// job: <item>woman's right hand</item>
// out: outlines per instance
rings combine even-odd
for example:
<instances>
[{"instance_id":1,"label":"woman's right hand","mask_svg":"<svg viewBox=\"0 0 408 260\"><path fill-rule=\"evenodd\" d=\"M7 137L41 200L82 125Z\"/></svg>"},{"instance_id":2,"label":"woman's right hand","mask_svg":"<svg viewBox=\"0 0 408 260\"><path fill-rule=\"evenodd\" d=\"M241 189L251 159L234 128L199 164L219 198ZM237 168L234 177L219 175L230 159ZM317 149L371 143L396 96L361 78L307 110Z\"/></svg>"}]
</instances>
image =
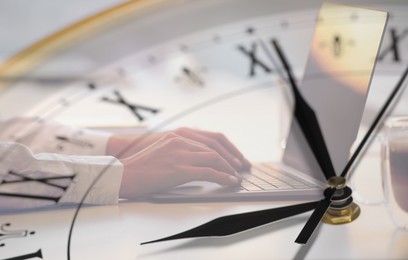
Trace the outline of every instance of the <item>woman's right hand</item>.
<instances>
[{"instance_id":1,"label":"woman's right hand","mask_svg":"<svg viewBox=\"0 0 408 260\"><path fill-rule=\"evenodd\" d=\"M168 133L152 144L141 151L130 157L121 160L124 166L124 172L121 185L120 193L120 197L131 199L158 192L192 181L208 181L217 183L221 185L238 185L241 181L239 175L229 163L218 153L207 146L195 141L183 137L173 133Z\"/></svg>"}]
</instances>

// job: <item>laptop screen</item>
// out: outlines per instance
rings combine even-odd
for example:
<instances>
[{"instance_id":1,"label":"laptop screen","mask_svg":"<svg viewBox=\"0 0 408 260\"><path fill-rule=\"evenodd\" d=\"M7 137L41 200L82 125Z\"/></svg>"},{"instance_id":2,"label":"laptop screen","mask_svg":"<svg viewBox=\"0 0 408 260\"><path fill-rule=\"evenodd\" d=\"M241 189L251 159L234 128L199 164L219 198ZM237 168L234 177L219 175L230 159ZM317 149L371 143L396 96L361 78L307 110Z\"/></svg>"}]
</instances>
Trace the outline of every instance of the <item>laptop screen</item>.
<instances>
[{"instance_id":1,"label":"laptop screen","mask_svg":"<svg viewBox=\"0 0 408 260\"><path fill-rule=\"evenodd\" d=\"M351 147L357 136L364 109L377 55L381 42L388 15L386 12L329 3L324 3L320 9L303 79L299 89L304 98L313 109L317 117L332 161L337 175L340 174L348 161ZM325 182L324 176L295 118L291 123L283 157L284 164L296 169L318 180Z\"/></svg>"}]
</instances>

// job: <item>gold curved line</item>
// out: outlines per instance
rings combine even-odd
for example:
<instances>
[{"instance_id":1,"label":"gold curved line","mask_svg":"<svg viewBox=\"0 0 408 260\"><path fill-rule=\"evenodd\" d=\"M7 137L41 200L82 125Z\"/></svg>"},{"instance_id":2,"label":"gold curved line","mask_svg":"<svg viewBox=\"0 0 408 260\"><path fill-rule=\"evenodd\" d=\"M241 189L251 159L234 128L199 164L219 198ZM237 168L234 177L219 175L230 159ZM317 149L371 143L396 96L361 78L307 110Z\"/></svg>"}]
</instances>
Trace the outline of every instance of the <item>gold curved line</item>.
<instances>
[{"instance_id":1,"label":"gold curved line","mask_svg":"<svg viewBox=\"0 0 408 260\"><path fill-rule=\"evenodd\" d=\"M161 5L165 3L176 2L169 0L129 0L129 1L115 6L91 16L73 24L35 43L7 60L2 64L0 64L0 78L10 79L14 79L18 80L18 77L26 73L35 66L45 59L64 47L74 43L83 37L102 28L111 22L120 18L121 19L144 11L150 8ZM12 82L8 81L0 82L0 91L4 90L4 88Z\"/></svg>"}]
</instances>

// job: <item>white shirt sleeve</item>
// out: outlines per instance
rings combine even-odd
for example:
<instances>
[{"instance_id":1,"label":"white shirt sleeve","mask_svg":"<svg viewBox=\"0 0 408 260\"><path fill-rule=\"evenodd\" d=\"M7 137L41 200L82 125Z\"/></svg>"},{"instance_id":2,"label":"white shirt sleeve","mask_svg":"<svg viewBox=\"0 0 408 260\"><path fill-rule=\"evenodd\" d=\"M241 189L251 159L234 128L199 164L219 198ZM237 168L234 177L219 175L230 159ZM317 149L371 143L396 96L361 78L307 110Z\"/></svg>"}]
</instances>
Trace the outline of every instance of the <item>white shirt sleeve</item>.
<instances>
[{"instance_id":1,"label":"white shirt sleeve","mask_svg":"<svg viewBox=\"0 0 408 260\"><path fill-rule=\"evenodd\" d=\"M79 130L54 123L45 123L35 119L15 119L0 123L0 210L15 208L25 208L45 206L55 204L79 203L84 199L84 203L91 204L114 204L118 202L118 197L123 170L123 166L116 158L109 156L104 156L109 135L102 133L86 130ZM6 142L11 139L15 142ZM54 138L58 135L62 138Z\"/></svg>"}]
</instances>

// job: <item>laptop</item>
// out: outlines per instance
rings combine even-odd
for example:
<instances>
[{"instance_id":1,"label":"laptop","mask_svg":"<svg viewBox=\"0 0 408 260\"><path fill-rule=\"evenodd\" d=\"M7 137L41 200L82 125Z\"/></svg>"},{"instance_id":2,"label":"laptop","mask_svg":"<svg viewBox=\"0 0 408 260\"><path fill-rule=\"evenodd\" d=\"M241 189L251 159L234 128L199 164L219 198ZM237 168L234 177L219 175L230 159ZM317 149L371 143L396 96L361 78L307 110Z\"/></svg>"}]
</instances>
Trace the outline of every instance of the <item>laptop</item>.
<instances>
[{"instance_id":1,"label":"laptop","mask_svg":"<svg viewBox=\"0 0 408 260\"><path fill-rule=\"evenodd\" d=\"M377 55L388 16L386 12L329 3L324 3L321 7L315 30L303 80L299 89L304 98L316 113L335 170L338 176L348 161L351 147L357 136L362 118ZM181 201L202 200L207 201L256 199L279 200L312 200L322 198L326 183L324 176L296 120L293 119L289 128L282 160L277 163L260 162L254 163L251 172L241 173L243 180L239 187L222 187L217 184L206 182L191 182L174 188L163 193L153 195L152 199L156 201ZM331 44L336 44L336 51L332 49ZM359 18L355 21L356 14Z\"/></svg>"}]
</instances>

